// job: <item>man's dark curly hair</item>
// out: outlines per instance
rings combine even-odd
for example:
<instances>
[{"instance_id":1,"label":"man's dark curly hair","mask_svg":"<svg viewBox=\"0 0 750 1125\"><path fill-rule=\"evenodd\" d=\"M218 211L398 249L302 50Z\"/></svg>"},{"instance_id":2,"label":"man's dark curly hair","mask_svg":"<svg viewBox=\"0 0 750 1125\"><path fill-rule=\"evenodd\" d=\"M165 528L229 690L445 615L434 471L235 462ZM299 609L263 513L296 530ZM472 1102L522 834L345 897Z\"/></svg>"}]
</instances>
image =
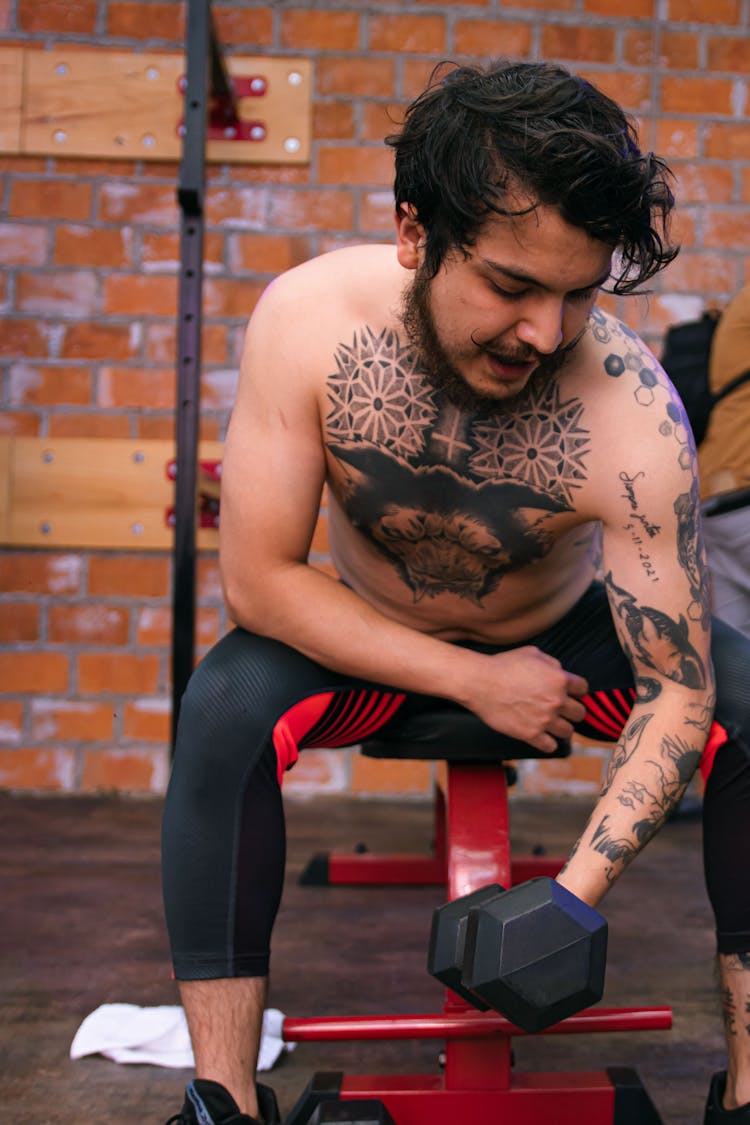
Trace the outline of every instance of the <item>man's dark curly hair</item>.
<instances>
[{"instance_id":1,"label":"man's dark curly hair","mask_svg":"<svg viewBox=\"0 0 750 1125\"><path fill-rule=\"evenodd\" d=\"M397 213L409 204L426 232L425 274L434 277L449 250L472 247L489 215L520 214L509 209L511 199L517 208L519 191L533 203L556 207L566 221L617 250L612 290L626 294L652 277L675 257L679 249L669 243L668 226L674 198L668 182L672 175L666 164L652 153L641 154L634 125L616 103L589 83L557 65L499 60L482 67L459 66L438 77L439 66L430 85L407 109L402 131L385 139L395 150L395 198Z\"/></svg>"}]
</instances>

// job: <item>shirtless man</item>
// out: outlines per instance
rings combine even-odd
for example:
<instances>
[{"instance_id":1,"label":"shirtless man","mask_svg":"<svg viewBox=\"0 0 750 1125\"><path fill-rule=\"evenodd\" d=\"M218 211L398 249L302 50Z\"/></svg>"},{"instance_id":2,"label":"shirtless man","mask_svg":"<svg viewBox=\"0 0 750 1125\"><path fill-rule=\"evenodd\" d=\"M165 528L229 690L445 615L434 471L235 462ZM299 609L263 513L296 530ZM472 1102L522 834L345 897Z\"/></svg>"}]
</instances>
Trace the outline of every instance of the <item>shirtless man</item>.
<instances>
[{"instance_id":1,"label":"shirtless man","mask_svg":"<svg viewBox=\"0 0 750 1125\"><path fill-rule=\"evenodd\" d=\"M730 1059L728 1079L716 1077L706 1118L713 1125L750 1098L747 1022L750 891L735 872L750 870L748 720L736 661L749 659L745 640L718 625L711 650L706 572L700 538L695 453L681 406L654 357L633 332L594 305L600 286L626 293L672 260L665 226L673 203L664 164L639 152L634 133L616 104L560 68L532 63L453 70L415 102L394 145L396 153L396 245L343 248L292 270L269 286L251 320L225 453L221 521L221 565L227 604L237 627L203 659L184 697L164 825L165 900L175 968L195 1050L197 1081L190 1084L179 1122L273 1122L276 1112L271 1091L255 1084L255 1065L266 991L270 936L282 886L285 844L279 779L305 745L331 745L334 718L348 713L351 743L378 729L398 730L400 710L442 698L473 712L489 726L548 753L576 731L595 731L596 714L627 697L605 785L559 881L595 906L677 804L705 749L719 745L704 797L708 887L715 908ZM307 564L323 485L327 484L331 551L341 582Z\"/></svg>"}]
</instances>

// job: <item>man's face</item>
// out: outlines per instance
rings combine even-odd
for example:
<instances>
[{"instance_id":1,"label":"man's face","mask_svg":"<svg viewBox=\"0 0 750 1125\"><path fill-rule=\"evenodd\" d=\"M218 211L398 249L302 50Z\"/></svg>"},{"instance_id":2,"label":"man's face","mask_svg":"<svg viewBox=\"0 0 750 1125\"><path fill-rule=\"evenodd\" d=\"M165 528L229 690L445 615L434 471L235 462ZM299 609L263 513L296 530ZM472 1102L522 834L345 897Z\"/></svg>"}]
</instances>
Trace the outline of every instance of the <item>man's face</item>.
<instances>
[{"instance_id":1,"label":"man's face","mask_svg":"<svg viewBox=\"0 0 750 1125\"><path fill-rule=\"evenodd\" d=\"M555 208L539 206L527 214L510 218L492 217L466 255L458 249L449 253L434 279L426 278L422 266L423 250L415 251L415 275L404 296L403 319L407 334L418 349L430 380L454 403L463 408L502 411L513 406L532 380L545 379L561 367L584 331L599 287L610 273L612 249L564 221Z\"/></svg>"}]
</instances>

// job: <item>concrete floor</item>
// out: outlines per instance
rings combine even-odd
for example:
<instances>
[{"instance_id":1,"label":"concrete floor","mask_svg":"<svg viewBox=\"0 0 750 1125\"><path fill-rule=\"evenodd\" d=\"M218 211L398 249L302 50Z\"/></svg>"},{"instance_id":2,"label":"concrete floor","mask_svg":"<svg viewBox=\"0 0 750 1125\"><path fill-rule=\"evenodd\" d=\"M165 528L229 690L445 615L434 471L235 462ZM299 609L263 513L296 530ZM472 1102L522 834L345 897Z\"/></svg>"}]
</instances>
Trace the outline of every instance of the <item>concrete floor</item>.
<instances>
[{"instance_id":1,"label":"concrete floor","mask_svg":"<svg viewBox=\"0 0 750 1125\"><path fill-rule=\"evenodd\" d=\"M118 1065L98 1056L71 1062L68 1049L82 1018L104 1002L150 1005L177 1003L162 921L159 876L160 802L102 798L37 799L0 794L0 901L3 905L0 932L0 1125L162 1124L180 1107L189 1071ZM604 907L611 926L605 1006L671 1004L675 1014L673 1031L515 1040L517 1068L555 1070L634 1066L668 1125L700 1125L710 1074L724 1065L723 1039L714 988L712 921L703 886L699 820L686 818L670 822L613 890ZM363 801L332 797L288 802L289 854L287 885L275 936L271 1004L289 1015L433 1011L441 1008L442 991L424 969L430 915L442 896L439 888L313 888L297 886L297 876L312 852L366 841L372 849L424 851L430 836L431 810L427 804ZM314 1071L405 1072L435 1069L439 1042L302 1044L265 1078L277 1090L283 1113L289 1111ZM512 799L513 840L520 851L542 843L552 852L567 850L586 820L588 801Z\"/></svg>"}]
</instances>

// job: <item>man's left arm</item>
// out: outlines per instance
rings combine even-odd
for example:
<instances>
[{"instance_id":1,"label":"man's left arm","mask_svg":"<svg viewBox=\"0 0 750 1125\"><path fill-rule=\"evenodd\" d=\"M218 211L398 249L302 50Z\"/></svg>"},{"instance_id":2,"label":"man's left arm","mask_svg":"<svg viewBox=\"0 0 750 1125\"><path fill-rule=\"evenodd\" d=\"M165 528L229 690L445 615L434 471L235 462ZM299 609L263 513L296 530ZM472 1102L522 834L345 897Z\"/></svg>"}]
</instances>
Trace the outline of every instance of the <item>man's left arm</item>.
<instances>
[{"instance_id":1,"label":"man's left arm","mask_svg":"<svg viewBox=\"0 0 750 1125\"><path fill-rule=\"evenodd\" d=\"M634 672L636 702L610 759L604 786L588 823L558 880L593 906L664 823L681 798L701 758L711 724L715 697L710 650L710 606L709 585L700 532L699 496L693 444L688 436L678 457L665 443L650 445L643 431L612 465L607 515L603 521L603 575L619 640Z\"/></svg>"}]
</instances>

